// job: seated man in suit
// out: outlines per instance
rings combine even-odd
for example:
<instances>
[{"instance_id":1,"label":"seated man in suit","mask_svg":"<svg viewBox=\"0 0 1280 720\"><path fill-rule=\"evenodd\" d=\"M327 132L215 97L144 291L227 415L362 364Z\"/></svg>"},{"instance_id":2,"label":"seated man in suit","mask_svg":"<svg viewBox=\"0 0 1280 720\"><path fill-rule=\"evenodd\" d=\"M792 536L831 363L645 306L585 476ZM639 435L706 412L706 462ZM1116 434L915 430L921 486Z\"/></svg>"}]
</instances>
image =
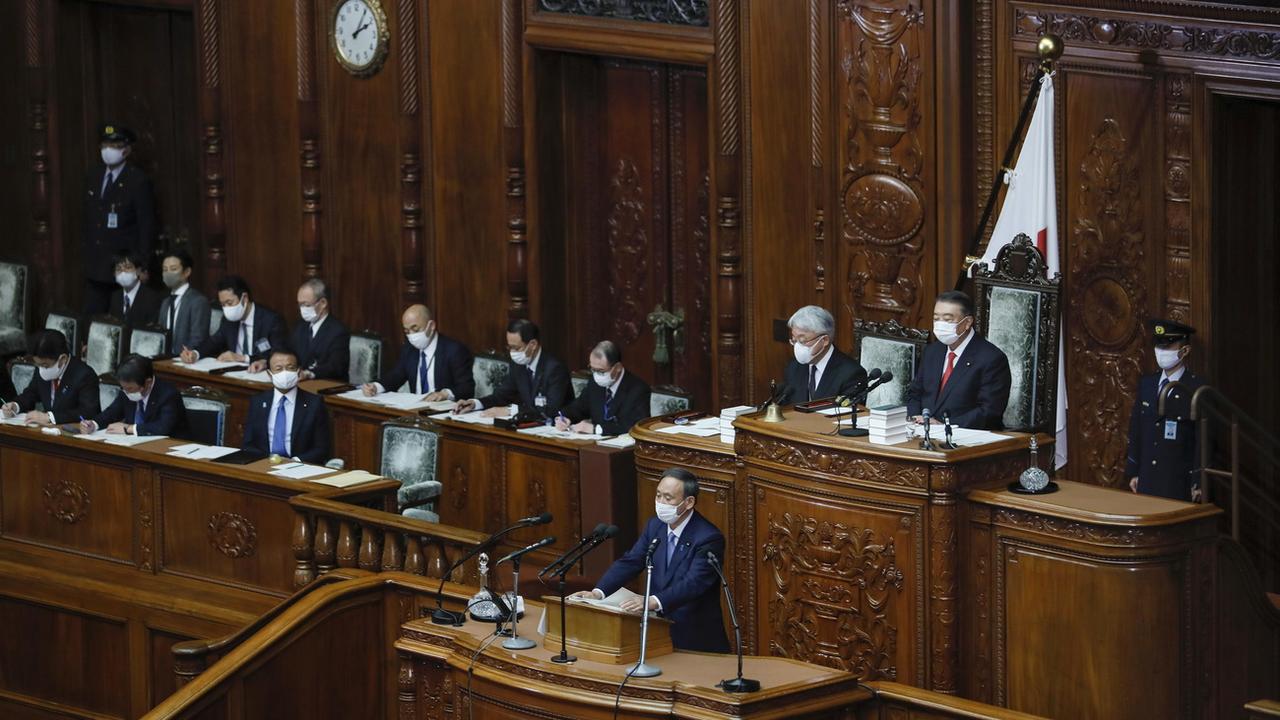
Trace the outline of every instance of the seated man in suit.
<instances>
[{"instance_id":1,"label":"seated man in suit","mask_svg":"<svg viewBox=\"0 0 1280 720\"><path fill-rule=\"evenodd\" d=\"M628 432L634 424L650 415L650 387L634 374L626 372L622 364L621 350L614 342L605 340L597 344L590 353L589 362L593 381L583 393L566 406L556 420L556 429L607 435L619 435Z\"/></svg>"},{"instance_id":2,"label":"seated man in suit","mask_svg":"<svg viewBox=\"0 0 1280 720\"><path fill-rule=\"evenodd\" d=\"M297 300L302 321L294 328L292 348L296 350L300 367L299 380L307 380L318 378L347 382L349 371L350 331L339 321L330 315L330 305L329 294L325 282L318 278L311 278L302 284L297 293Z\"/></svg>"},{"instance_id":3,"label":"seated man in suit","mask_svg":"<svg viewBox=\"0 0 1280 720\"><path fill-rule=\"evenodd\" d=\"M116 254L114 258L114 275L116 283L119 287L111 293L108 312L112 316L119 319L129 328L145 327L156 323L162 299L161 294L146 285L142 277L145 272L147 260L133 251Z\"/></svg>"},{"instance_id":4,"label":"seated man in suit","mask_svg":"<svg viewBox=\"0 0 1280 720\"><path fill-rule=\"evenodd\" d=\"M82 430L89 434L105 427L106 432L113 434L173 436L185 429L185 411L178 388L169 383L155 377L152 361L142 355L128 354L116 369L116 378L122 390L111 405L95 417L81 421Z\"/></svg>"},{"instance_id":5,"label":"seated man in suit","mask_svg":"<svg viewBox=\"0 0 1280 720\"><path fill-rule=\"evenodd\" d=\"M922 422L922 409L929 409L932 417L941 420L948 416L952 425L968 428L998 430L1003 427L1003 415L1007 407L1011 388L1011 374L1007 358L1001 350L978 334L975 327L974 302L962 291L945 291L938 296L934 308L934 334L938 341L927 345L915 375L907 390L908 415L917 423Z\"/></svg>"},{"instance_id":6,"label":"seated man in suit","mask_svg":"<svg viewBox=\"0 0 1280 720\"><path fill-rule=\"evenodd\" d=\"M258 367L250 366L250 371L259 372L264 368L271 349L285 346L287 337L283 320L277 313L253 301L248 284L240 276L228 275L217 284L217 297L225 318L215 333L209 336L196 348L184 347L180 355L182 362L191 363L203 357L216 357L219 361L245 363L264 362Z\"/></svg>"},{"instance_id":7,"label":"seated man in suit","mask_svg":"<svg viewBox=\"0 0 1280 720\"><path fill-rule=\"evenodd\" d=\"M437 326L427 306L416 304L406 309L402 315L402 326L406 339L396 366L379 382L365 384L362 389L366 397L389 391L394 392L407 383L410 391L423 395L426 402L451 401L474 396L473 354L464 344L438 333Z\"/></svg>"},{"instance_id":8,"label":"seated man in suit","mask_svg":"<svg viewBox=\"0 0 1280 720\"><path fill-rule=\"evenodd\" d=\"M609 568L593 590L577 592L574 596L593 596L602 600L645 571L647 553L651 542L658 541L653 556L653 572L649 607L672 621L671 638L675 649L725 653L730 651L721 612L719 579L705 556L709 550L723 563L725 539L719 530L695 509L699 488L698 478L689 471L679 468L672 468L665 471L657 487L655 502L657 517L650 519L636 544ZM638 613L641 609L642 599L624 601L620 609Z\"/></svg>"},{"instance_id":9,"label":"seated man in suit","mask_svg":"<svg viewBox=\"0 0 1280 720\"><path fill-rule=\"evenodd\" d=\"M331 438L328 412L319 396L298 389L299 365L297 354L281 345L269 353L269 371L274 389L251 397L244 430L243 449L255 451L264 455L270 454L315 464L323 464L331 458Z\"/></svg>"},{"instance_id":10,"label":"seated man in suit","mask_svg":"<svg viewBox=\"0 0 1280 720\"><path fill-rule=\"evenodd\" d=\"M506 378L493 394L483 398L461 400L454 406L457 414L483 409L486 417L505 417L517 413L527 413L547 418L553 417L573 398L569 373L564 364L543 351L540 343L538 327L529 320L519 319L508 323L506 335L511 361L511 366Z\"/></svg>"},{"instance_id":11,"label":"seated man in suit","mask_svg":"<svg viewBox=\"0 0 1280 720\"><path fill-rule=\"evenodd\" d=\"M162 279L170 294L162 300L159 311L159 321L170 333L169 352L176 354L183 349L199 347L207 338L210 321L210 303L206 297L190 285L193 264L191 256L186 250L176 249L167 253L162 262Z\"/></svg>"},{"instance_id":12,"label":"seated man in suit","mask_svg":"<svg viewBox=\"0 0 1280 720\"><path fill-rule=\"evenodd\" d=\"M779 396L781 404L798 403L840 395L851 396L866 388L867 372L857 361L834 347L835 322L831 313L819 306L810 305L800 308L788 320L794 359L789 361L784 371L785 386Z\"/></svg>"},{"instance_id":13,"label":"seated man in suit","mask_svg":"<svg viewBox=\"0 0 1280 720\"><path fill-rule=\"evenodd\" d=\"M0 409L0 416L9 417L26 412L28 422L44 425L73 422L98 415L100 408L99 381L96 373L87 365L70 354L65 335L58 331L46 329L34 333L31 351L38 373L23 392ZM37 402L43 406L44 411L34 411Z\"/></svg>"}]
</instances>

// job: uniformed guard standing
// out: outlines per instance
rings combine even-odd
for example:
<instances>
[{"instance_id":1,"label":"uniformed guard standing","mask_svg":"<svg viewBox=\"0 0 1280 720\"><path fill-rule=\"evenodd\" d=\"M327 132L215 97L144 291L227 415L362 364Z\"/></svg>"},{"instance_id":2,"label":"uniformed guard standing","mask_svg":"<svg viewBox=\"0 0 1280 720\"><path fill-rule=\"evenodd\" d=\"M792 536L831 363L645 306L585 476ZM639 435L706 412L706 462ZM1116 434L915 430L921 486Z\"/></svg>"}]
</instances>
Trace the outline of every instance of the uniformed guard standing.
<instances>
[{"instance_id":1,"label":"uniformed guard standing","mask_svg":"<svg viewBox=\"0 0 1280 720\"><path fill-rule=\"evenodd\" d=\"M1153 320L1151 325L1156 363L1161 371L1140 377L1136 401L1131 414L1126 469L1130 489L1134 492L1187 501L1198 501L1200 497L1199 478L1199 450L1196 425L1189 418L1190 393L1205 383L1189 371L1187 365L1194 328L1170 320ZM1166 400L1167 417L1158 416L1159 391L1169 382L1179 382L1186 387L1185 392L1174 390Z\"/></svg>"},{"instance_id":2,"label":"uniformed guard standing","mask_svg":"<svg viewBox=\"0 0 1280 720\"><path fill-rule=\"evenodd\" d=\"M126 162L136 137L131 130L109 123L102 126L100 136L102 165L90 172L87 180L82 253L85 279L84 312L89 316L108 312L110 296L116 285L113 273L114 257L119 254L134 253L150 262L155 241L156 225L152 187L150 181L142 170Z\"/></svg>"}]
</instances>

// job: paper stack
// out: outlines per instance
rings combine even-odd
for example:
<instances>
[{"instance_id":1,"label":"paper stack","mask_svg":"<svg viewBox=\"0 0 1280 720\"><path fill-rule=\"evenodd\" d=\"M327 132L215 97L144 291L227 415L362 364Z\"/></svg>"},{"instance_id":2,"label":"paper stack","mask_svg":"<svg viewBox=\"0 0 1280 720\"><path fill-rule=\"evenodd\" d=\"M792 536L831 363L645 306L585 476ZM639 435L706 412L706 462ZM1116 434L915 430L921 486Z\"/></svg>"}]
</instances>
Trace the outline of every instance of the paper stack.
<instances>
[{"instance_id":1,"label":"paper stack","mask_svg":"<svg viewBox=\"0 0 1280 720\"><path fill-rule=\"evenodd\" d=\"M908 439L907 428L907 410L905 406L880 406L869 409L869 439L870 443L890 445L904 442Z\"/></svg>"},{"instance_id":2,"label":"paper stack","mask_svg":"<svg viewBox=\"0 0 1280 720\"><path fill-rule=\"evenodd\" d=\"M757 407L750 405L741 405L723 409L720 415L719 422L720 438L721 442L733 445L736 437L736 430L733 426L733 421L740 416L755 411Z\"/></svg>"}]
</instances>

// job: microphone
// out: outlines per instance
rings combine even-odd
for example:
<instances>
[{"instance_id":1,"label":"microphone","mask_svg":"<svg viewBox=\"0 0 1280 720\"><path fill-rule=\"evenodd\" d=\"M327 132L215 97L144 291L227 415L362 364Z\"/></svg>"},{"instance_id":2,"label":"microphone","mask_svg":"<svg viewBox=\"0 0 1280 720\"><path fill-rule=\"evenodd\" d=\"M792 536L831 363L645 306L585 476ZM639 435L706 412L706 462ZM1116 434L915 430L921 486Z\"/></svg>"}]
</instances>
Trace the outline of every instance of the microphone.
<instances>
[{"instance_id":1,"label":"microphone","mask_svg":"<svg viewBox=\"0 0 1280 720\"><path fill-rule=\"evenodd\" d=\"M943 416L945 441L944 446L947 449L954 449L957 447L952 440L953 433L948 411L944 411Z\"/></svg>"},{"instance_id":2,"label":"microphone","mask_svg":"<svg viewBox=\"0 0 1280 720\"><path fill-rule=\"evenodd\" d=\"M432 623L460 626L465 622L465 614L448 611L443 608L443 590L445 582L450 578L453 571L475 555L491 547L502 538L513 531L527 527L549 523L553 517L551 513L542 513L541 515L522 518L513 525L491 535L470 550L449 566L448 570L442 575L437 591L437 608L432 614Z\"/></svg>"},{"instance_id":3,"label":"microphone","mask_svg":"<svg viewBox=\"0 0 1280 720\"><path fill-rule=\"evenodd\" d=\"M928 450L935 450L936 448L932 442L930 436L930 428L931 420L930 411L927 407L922 409L923 439L920 444L921 449Z\"/></svg>"},{"instance_id":4,"label":"microphone","mask_svg":"<svg viewBox=\"0 0 1280 720\"><path fill-rule=\"evenodd\" d=\"M510 553L498 560L495 564L496 566L508 561L517 559L528 553L556 542L556 536L548 536L523 548Z\"/></svg>"},{"instance_id":5,"label":"microphone","mask_svg":"<svg viewBox=\"0 0 1280 720\"><path fill-rule=\"evenodd\" d=\"M707 550L705 557L708 563L720 578L730 614L731 623L734 629L738 668L736 678L722 680L717 686L727 692L740 693L755 692L760 689L760 681L743 678L743 652L740 627L736 614L733 597L719 560L713 551Z\"/></svg>"},{"instance_id":6,"label":"microphone","mask_svg":"<svg viewBox=\"0 0 1280 720\"><path fill-rule=\"evenodd\" d=\"M645 562L647 566L650 563L653 555L660 541L660 538L654 538L649 545L645 554Z\"/></svg>"},{"instance_id":7,"label":"microphone","mask_svg":"<svg viewBox=\"0 0 1280 720\"><path fill-rule=\"evenodd\" d=\"M559 565L570 555L594 540L597 536L606 531L609 526L605 523L599 523L591 532L585 536L572 548L562 554L546 566L537 574L540 579L554 568Z\"/></svg>"},{"instance_id":8,"label":"microphone","mask_svg":"<svg viewBox=\"0 0 1280 720\"><path fill-rule=\"evenodd\" d=\"M875 376L876 381L868 387L865 394L868 395L877 388L893 380L895 375L890 371L886 371ZM873 371L874 373L878 371Z\"/></svg>"},{"instance_id":9,"label":"microphone","mask_svg":"<svg viewBox=\"0 0 1280 720\"><path fill-rule=\"evenodd\" d=\"M573 549L567 552L546 568L538 576L542 577L545 572L562 575L605 541L618 535L619 529L616 525L605 526L602 522L599 527L603 527L604 529L590 537Z\"/></svg>"}]
</instances>

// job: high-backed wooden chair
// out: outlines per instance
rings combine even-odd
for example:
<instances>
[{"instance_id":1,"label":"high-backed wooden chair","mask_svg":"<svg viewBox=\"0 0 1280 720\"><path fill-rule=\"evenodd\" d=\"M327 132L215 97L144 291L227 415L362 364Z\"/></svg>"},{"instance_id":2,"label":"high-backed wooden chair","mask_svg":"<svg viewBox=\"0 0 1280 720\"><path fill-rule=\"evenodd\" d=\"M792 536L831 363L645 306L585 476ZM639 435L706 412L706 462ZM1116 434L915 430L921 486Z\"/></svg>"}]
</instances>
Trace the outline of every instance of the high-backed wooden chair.
<instances>
[{"instance_id":1,"label":"high-backed wooden chair","mask_svg":"<svg viewBox=\"0 0 1280 720\"><path fill-rule=\"evenodd\" d=\"M580 397L586 390L592 381L592 375L590 370L576 370L571 373L571 382L574 398Z\"/></svg>"},{"instance_id":2,"label":"high-backed wooden chair","mask_svg":"<svg viewBox=\"0 0 1280 720\"><path fill-rule=\"evenodd\" d=\"M129 353L135 353L150 358L154 358L168 354L170 336L169 331L158 325L146 325L148 326L133 328L129 333Z\"/></svg>"},{"instance_id":3,"label":"high-backed wooden chair","mask_svg":"<svg viewBox=\"0 0 1280 720\"><path fill-rule=\"evenodd\" d=\"M976 288L977 326L987 339L1001 349L1009 360L1012 379L1010 398L1003 421L1006 430L1053 432L1056 415L1060 320L1059 299L1060 275L1047 279L1045 261L1029 236L1021 234L998 252L993 269L982 263L977 265L973 276Z\"/></svg>"},{"instance_id":4,"label":"high-backed wooden chair","mask_svg":"<svg viewBox=\"0 0 1280 720\"><path fill-rule=\"evenodd\" d=\"M475 382L475 398L484 397L493 393L505 379L509 372L510 364L508 359L491 352L483 354L477 354L474 359L473 370L473 375Z\"/></svg>"},{"instance_id":5,"label":"high-backed wooden chair","mask_svg":"<svg viewBox=\"0 0 1280 720\"><path fill-rule=\"evenodd\" d=\"M123 391L118 383L114 378L109 376L101 378L99 382L100 407L103 411L110 406Z\"/></svg>"},{"instance_id":6,"label":"high-backed wooden chair","mask_svg":"<svg viewBox=\"0 0 1280 720\"><path fill-rule=\"evenodd\" d=\"M692 408L692 394L675 385L661 385L651 388L650 400L650 415L655 417L685 411Z\"/></svg>"},{"instance_id":7,"label":"high-backed wooden chair","mask_svg":"<svg viewBox=\"0 0 1280 720\"><path fill-rule=\"evenodd\" d=\"M52 329L63 333L67 340L68 346L72 355L80 355L80 320L77 314L69 312L51 312L46 316L45 329Z\"/></svg>"},{"instance_id":8,"label":"high-backed wooden chair","mask_svg":"<svg viewBox=\"0 0 1280 720\"><path fill-rule=\"evenodd\" d=\"M28 280L28 269L25 265L9 263L0 263L0 358L23 354L26 345L27 320L30 292Z\"/></svg>"},{"instance_id":9,"label":"high-backed wooden chair","mask_svg":"<svg viewBox=\"0 0 1280 720\"><path fill-rule=\"evenodd\" d=\"M357 385L379 381L381 368L384 343L380 335L367 331L362 333L352 333L349 342L349 367L348 382ZM395 387L386 389L396 391Z\"/></svg>"},{"instance_id":10,"label":"high-backed wooden chair","mask_svg":"<svg viewBox=\"0 0 1280 720\"><path fill-rule=\"evenodd\" d=\"M914 375L929 337L929 332L901 325L896 319L881 323L859 319L854 320L854 333L853 356L866 370L879 369L883 372L892 372L894 379L879 386L869 394L866 403L868 407L893 406L906 404L906 391Z\"/></svg>"},{"instance_id":11,"label":"high-backed wooden chair","mask_svg":"<svg viewBox=\"0 0 1280 720\"><path fill-rule=\"evenodd\" d=\"M384 422L381 431L381 461L379 474L402 482L397 497L399 510L406 516L433 522L439 522L439 516L435 509L435 502L442 492L442 484L437 478L439 434L434 425L421 416L407 416Z\"/></svg>"},{"instance_id":12,"label":"high-backed wooden chair","mask_svg":"<svg viewBox=\"0 0 1280 720\"><path fill-rule=\"evenodd\" d=\"M187 421L187 430L185 439L208 445L223 445L224 435L231 404L229 397L222 392L198 386L194 386L180 391Z\"/></svg>"},{"instance_id":13,"label":"high-backed wooden chair","mask_svg":"<svg viewBox=\"0 0 1280 720\"><path fill-rule=\"evenodd\" d=\"M122 322L113 318L99 317L90 322L84 360L100 376L113 373L125 353L126 329Z\"/></svg>"},{"instance_id":14,"label":"high-backed wooden chair","mask_svg":"<svg viewBox=\"0 0 1280 720\"><path fill-rule=\"evenodd\" d=\"M20 357L10 361L8 369L11 381L15 389L16 393L21 394L34 379L37 375L37 369L35 365L28 360ZM12 399L6 397L6 401Z\"/></svg>"}]
</instances>

